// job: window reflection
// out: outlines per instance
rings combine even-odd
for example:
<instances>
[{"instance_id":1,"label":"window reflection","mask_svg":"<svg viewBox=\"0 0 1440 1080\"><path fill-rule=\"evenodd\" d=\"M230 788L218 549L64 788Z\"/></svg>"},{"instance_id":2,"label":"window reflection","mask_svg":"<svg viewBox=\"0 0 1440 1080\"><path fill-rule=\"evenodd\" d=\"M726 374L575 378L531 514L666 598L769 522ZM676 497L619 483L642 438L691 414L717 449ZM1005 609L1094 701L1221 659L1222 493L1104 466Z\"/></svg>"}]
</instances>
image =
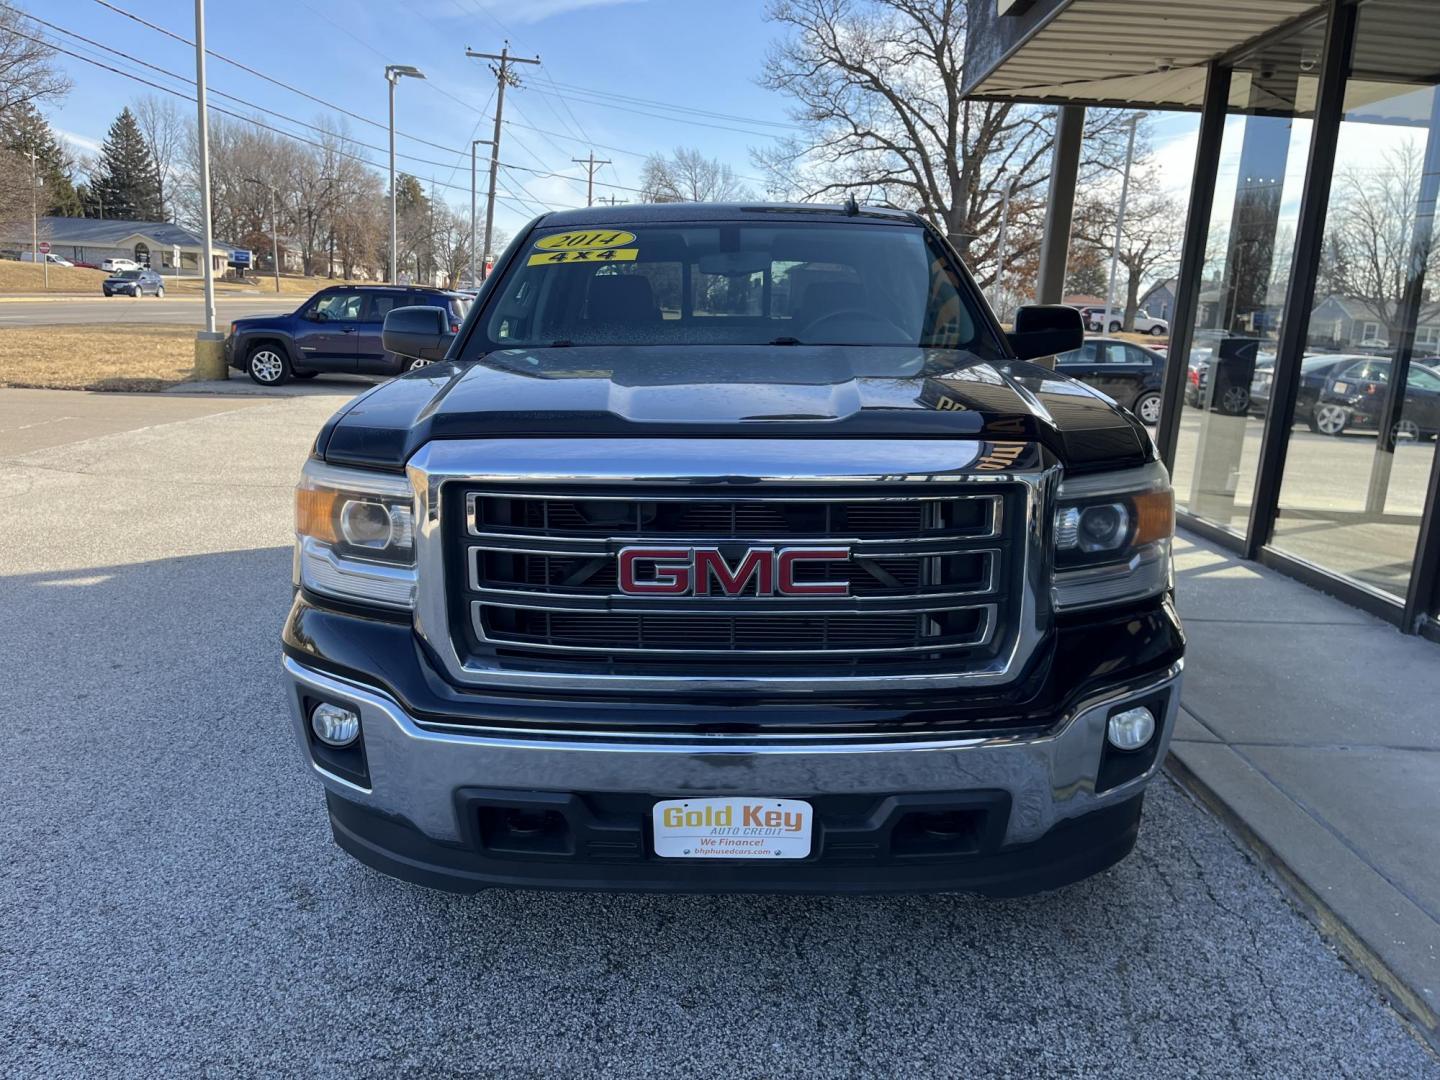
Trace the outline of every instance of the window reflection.
<instances>
[{"instance_id":1,"label":"window reflection","mask_svg":"<svg viewBox=\"0 0 1440 1080\"><path fill-rule=\"evenodd\" d=\"M1440 101L1433 58L1440 46L1440 32L1432 26L1407 25L1402 39L1427 34L1438 39L1423 49L1387 52L1379 47L1382 34L1393 45L1402 4L1375 0L1359 11L1354 70L1348 81L1314 305L1309 321L1297 414L1290 439L1273 544L1279 549L1384 592L1403 598L1409 583L1440 418L1440 283L1434 213L1440 178Z\"/></svg>"}]
</instances>

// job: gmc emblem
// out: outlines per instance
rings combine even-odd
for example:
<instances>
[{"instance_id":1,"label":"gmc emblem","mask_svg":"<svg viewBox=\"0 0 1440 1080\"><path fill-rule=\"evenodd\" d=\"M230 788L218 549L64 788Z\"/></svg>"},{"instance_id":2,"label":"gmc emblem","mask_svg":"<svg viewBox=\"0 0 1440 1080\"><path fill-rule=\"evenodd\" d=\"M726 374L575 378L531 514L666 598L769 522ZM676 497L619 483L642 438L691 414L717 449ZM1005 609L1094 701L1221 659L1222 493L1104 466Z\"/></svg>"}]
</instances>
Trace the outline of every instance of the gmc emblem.
<instances>
[{"instance_id":1,"label":"gmc emblem","mask_svg":"<svg viewBox=\"0 0 1440 1080\"><path fill-rule=\"evenodd\" d=\"M648 596L711 595L711 585L716 583L722 596L737 597L753 590L753 596L798 596L813 597L849 595L849 581L845 579L816 582L796 581L796 567L805 562L849 562L850 550L844 547L755 547L747 549L737 563L732 565L717 547L636 547L621 548L618 557L618 585L622 594Z\"/></svg>"}]
</instances>

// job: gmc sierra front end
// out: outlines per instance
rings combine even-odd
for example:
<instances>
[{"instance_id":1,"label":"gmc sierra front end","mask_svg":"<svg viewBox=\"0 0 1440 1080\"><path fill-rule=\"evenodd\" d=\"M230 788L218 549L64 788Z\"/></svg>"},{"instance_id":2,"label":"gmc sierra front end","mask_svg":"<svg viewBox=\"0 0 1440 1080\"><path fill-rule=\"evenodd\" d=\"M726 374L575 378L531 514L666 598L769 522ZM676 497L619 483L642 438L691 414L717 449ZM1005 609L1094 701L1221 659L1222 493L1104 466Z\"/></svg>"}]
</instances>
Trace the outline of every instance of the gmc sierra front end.
<instances>
[{"instance_id":1,"label":"gmc sierra front end","mask_svg":"<svg viewBox=\"0 0 1440 1080\"><path fill-rule=\"evenodd\" d=\"M1111 866L1134 846L1145 786L1161 763L1177 712L1184 640L1171 600L1172 493L1143 425L1108 399L1025 359L1075 347L1077 312L1027 308L1004 333L947 244L914 215L849 208L673 206L581 210L539 218L511 244L446 359L362 394L324 427L297 491L296 597L283 636L293 722L306 760L324 785L335 839L363 862L400 878L457 891L499 886L728 891L972 891L1004 896L1060 886Z\"/></svg>"}]
</instances>

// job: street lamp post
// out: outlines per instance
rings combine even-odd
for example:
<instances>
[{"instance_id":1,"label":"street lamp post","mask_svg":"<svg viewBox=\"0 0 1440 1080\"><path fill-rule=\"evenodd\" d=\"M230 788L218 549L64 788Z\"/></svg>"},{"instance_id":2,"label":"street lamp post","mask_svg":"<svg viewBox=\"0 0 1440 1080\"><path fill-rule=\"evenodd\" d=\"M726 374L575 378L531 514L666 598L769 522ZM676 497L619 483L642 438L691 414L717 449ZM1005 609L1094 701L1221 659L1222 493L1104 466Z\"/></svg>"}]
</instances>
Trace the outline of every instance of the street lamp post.
<instances>
[{"instance_id":1,"label":"street lamp post","mask_svg":"<svg viewBox=\"0 0 1440 1080\"><path fill-rule=\"evenodd\" d=\"M395 86L401 77L410 77L424 79L425 75L416 68L409 65L386 65L385 74L389 90L389 181L390 203L390 237L389 282L395 284L397 277L397 218L396 173L395 112Z\"/></svg>"},{"instance_id":2,"label":"street lamp post","mask_svg":"<svg viewBox=\"0 0 1440 1080\"><path fill-rule=\"evenodd\" d=\"M471 194L470 217L470 283L472 288L476 287L478 280L476 273L477 211L477 170L476 147L480 145L495 146L494 140L485 140L477 139L472 141L471 154ZM487 249L490 243L487 235Z\"/></svg>"}]
</instances>

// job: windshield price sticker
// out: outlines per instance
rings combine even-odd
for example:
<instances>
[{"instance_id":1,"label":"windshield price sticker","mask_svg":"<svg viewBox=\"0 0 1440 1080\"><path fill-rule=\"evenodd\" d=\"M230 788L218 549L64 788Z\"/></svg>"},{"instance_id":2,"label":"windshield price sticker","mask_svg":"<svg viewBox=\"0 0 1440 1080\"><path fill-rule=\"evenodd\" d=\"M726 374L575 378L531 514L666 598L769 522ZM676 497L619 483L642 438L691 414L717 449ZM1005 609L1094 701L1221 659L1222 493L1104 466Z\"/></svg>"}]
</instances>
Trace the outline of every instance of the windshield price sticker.
<instances>
[{"instance_id":1,"label":"windshield price sticker","mask_svg":"<svg viewBox=\"0 0 1440 1080\"><path fill-rule=\"evenodd\" d=\"M806 801L783 799L732 797L719 797L660 801L653 808L654 852L661 858L719 859L802 859L808 857L812 847L813 809Z\"/></svg>"},{"instance_id":2,"label":"windshield price sticker","mask_svg":"<svg viewBox=\"0 0 1440 1080\"><path fill-rule=\"evenodd\" d=\"M549 250L533 254L527 258L527 266L543 266L576 263L596 263L631 262L637 260L639 248L616 248L594 249Z\"/></svg>"},{"instance_id":3,"label":"windshield price sticker","mask_svg":"<svg viewBox=\"0 0 1440 1080\"><path fill-rule=\"evenodd\" d=\"M633 233L619 230L602 229L596 230L573 231L541 237L534 245L536 249L545 251L589 249L622 248L634 243L636 238Z\"/></svg>"}]
</instances>

